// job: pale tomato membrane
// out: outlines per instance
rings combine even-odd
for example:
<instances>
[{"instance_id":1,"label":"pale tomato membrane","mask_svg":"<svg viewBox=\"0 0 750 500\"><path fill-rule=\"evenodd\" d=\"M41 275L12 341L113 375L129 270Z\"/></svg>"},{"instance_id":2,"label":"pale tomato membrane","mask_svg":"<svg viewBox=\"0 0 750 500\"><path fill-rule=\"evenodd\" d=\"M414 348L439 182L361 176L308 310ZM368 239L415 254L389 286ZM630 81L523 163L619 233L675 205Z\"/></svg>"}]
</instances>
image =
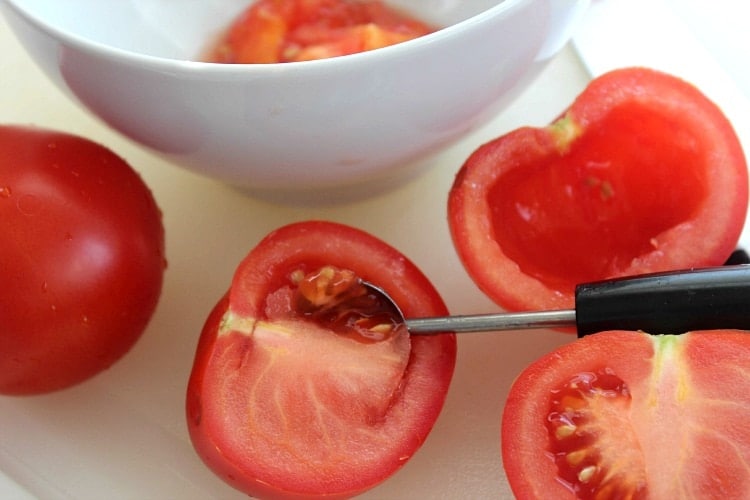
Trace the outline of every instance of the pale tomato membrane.
<instances>
[{"instance_id":1,"label":"pale tomato membrane","mask_svg":"<svg viewBox=\"0 0 750 500\"><path fill-rule=\"evenodd\" d=\"M661 499L684 498L750 498L750 356L750 341L739 338L747 333L722 335L697 332L676 336L648 336L654 350L649 362L650 372L634 378L625 368L622 374L606 364L572 374L568 380L550 389L546 425L548 433L548 456L555 464L559 481L577 498L648 498ZM616 341L611 349L613 358L640 353L617 353Z\"/></svg>"},{"instance_id":2,"label":"pale tomato membrane","mask_svg":"<svg viewBox=\"0 0 750 500\"><path fill-rule=\"evenodd\" d=\"M364 343L331 332L312 323L300 321L281 321L273 323L234 319L229 312L224 321L218 342L225 336L243 336L242 342L227 338L221 356L236 357L235 363L225 363L230 371L220 375L227 392L248 402L246 413L235 415L239 420L232 425L244 429L242 446L272 448L281 456L288 455L289 463L303 462L313 469L337 467L350 461L349 455L331 456L331 450L340 451L338 447L308 446L312 442L349 443L352 453L357 447L357 434L363 432L369 435L377 431L394 399L398 397L400 385L409 359L410 345L408 333L405 328L384 341ZM241 331L234 328L235 324L252 326L251 331Z\"/></svg>"},{"instance_id":3,"label":"pale tomato membrane","mask_svg":"<svg viewBox=\"0 0 750 500\"><path fill-rule=\"evenodd\" d=\"M271 484L283 482L293 485L298 478L316 477L315 481L332 489L360 466L367 472L368 457L373 454L373 444L380 450L387 450L400 440L386 424L389 408L398 398L410 351L408 334L397 334L382 342L364 343L298 322L265 323L240 320L240 324L253 324L252 332L241 332L233 329L234 320L225 317L224 326L227 330L217 340L205 382L215 388L214 397L203 401L203 414L222 415L222 427L236 431L223 434L222 453L228 456L236 453L258 457L256 466L263 470L263 478ZM228 411L223 402L236 401L230 405L242 411ZM243 463L242 456L238 456L236 462Z\"/></svg>"}]
</instances>

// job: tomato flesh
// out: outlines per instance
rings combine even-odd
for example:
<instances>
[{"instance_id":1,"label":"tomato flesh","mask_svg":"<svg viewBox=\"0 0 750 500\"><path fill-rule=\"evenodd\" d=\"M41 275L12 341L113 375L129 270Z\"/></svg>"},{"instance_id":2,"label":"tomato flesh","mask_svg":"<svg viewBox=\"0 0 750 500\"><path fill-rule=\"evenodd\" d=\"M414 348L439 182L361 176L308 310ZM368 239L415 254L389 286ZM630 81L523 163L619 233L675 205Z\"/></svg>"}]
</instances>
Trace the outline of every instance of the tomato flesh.
<instances>
[{"instance_id":1,"label":"tomato flesh","mask_svg":"<svg viewBox=\"0 0 750 500\"><path fill-rule=\"evenodd\" d=\"M266 63L297 62L341 56L381 48L422 36L434 31L432 27L393 9L378 0L359 1L339 0L258 0L239 16L208 56L208 61L224 63Z\"/></svg>"},{"instance_id":2,"label":"tomato flesh","mask_svg":"<svg viewBox=\"0 0 750 500\"><path fill-rule=\"evenodd\" d=\"M370 488L395 472L423 443L442 407L455 361L455 338L452 334L411 338L404 326L399 324L389 303L368 292L361 281L376 283L394 296L406 315L445 315L445 306L424 276L398 252L366 233L334 223L311 221L285 226L266 237L238 267L229 295L218 303L204 326L190 380L186 404L188 426L195 449L207 465L231 485L252 496L279 498L313 497L346 498Z\"/></svg>"},{"instance_id":3,"label":"tomato flesh","mask_svg":"<svg viewBox=\"0 0 750 500\"><path fill-rule=\"evenodd\" d=\"M227 392L205 402L204 411L221 411L210 405L239 397L254 402L243 412L234 415L239 418L230 425L241 430L242 446L271 450L278 461L270 476L277 481L286 479L289 463L294 463L318 474L323 482L335 480L341 467L351 460L348 455L367 452L353 435L366 432L368 446L371 439L384 440L387 436L378 436L378 429L398 391L409 358L410 346L408 333L404 331L384 341L364 344L335 334L312 323L296 321L254 322L251 331L242 331L237 327L247 324L247 317L235 322L231 315L225 316L218 346L222 353L212 361L219 369L209 372L213 375L206 382L222 388ZM347 441L351 446L343 453L337 448L308 446L311 441Z\"/></svg>"},{"instance_id":4,"label":"tomato flesh","mask_svg":"<svg viewBox=\"0 0 750 500\"><path fill-rule=\"evenodd\" d=\"M670 228L689 221L698 212L707 193L706 170L700 167L707 162L706 152L709 148L699 130L687 130L668 148L663 147L663 137L673 135L676 128L673 117L656 112L637 103L628 103L611 110L590 132L578 138L565 155L547 155L505 174L489 189L487 200L492 212L493 230L499 244L510 258L519 264L524 272L561 288L571 288L576 284L621 274L636 258L660 248L658 237ZM565 127L569 118L563 118L554 127ZM680 173L675 175L675 165L680 165Z\"/></svg>"},{"instance_id":5,"label":"tomato flesh","mask_svg":"<svg viewBox=\"0 0 750 500\"><path fill-rule=\"evenodd\" d=\"M520 499L563 498L747 498L750 493L750 472L746 466L750 457L750 430L747 425L750 414L750 379L746 374L750 366L750 337L746 331L714 330L677 335L651 336L645 333L618 331L595 334L561 347L536 361L521 373L511 389L504 411L502 425L502 448L504 467L513 492Z\"/></svg>"},{"instance_id":6,"label":"tomato flesh","mask_svg":"<svg viewBox=\"0 0 750 500\"><path fill-rule=\"evenodd\" d=\"M548 127L521 127L486 143L471 154L459 171L449 194L448 217L452 239L463 265L479 288L505 310L573 309L575 285L615 277L688 268L721 265L736 247L748 209L748 167L738 138L726 116L694 86L671 75L644 68L622 68L593 79L562 116Z\"/></svg>"}]
</instances>

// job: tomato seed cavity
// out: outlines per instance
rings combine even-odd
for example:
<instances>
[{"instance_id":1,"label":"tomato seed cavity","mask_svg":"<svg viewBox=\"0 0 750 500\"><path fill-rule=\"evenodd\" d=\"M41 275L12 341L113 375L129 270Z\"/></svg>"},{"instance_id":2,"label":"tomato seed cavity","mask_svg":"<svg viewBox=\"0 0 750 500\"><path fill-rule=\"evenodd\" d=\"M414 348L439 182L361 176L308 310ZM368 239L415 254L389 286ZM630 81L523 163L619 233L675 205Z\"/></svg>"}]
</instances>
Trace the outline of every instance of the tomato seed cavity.
<instances>
[{"instance_id":1,"label":"tomato seed cavity","mask_svg":"<svg viewBox=\"0 0 750 500\"><path fill-rule=\"evenodd\" d=\"M362 281L353 271L329 266L325 266L316 271L305 274L302 270L295 270L290 277L292 283L296 285L296 299L294 303L297 308L297 313L339 334L363 342L379 342L393 337L397 329L403 327L395 316L390 305L380 297L368 292Z\"/></svg>"},{"instance_id":2,"label":"tomato seed cavity","mask_svg":"<svg viewBox=\"0 0 750 500\"><path fill-rule=\"evenodd\" d=\"M626 383L610 369L603 368L595 371L578 373L563 386L552 391L549 412L546 423L550 438L550 450L558 469L559 478L581 499L625 498L636 499L647 497L644 459L638 442L627 418L627 410L632 399Z\"/></svg>"}]
</instances>

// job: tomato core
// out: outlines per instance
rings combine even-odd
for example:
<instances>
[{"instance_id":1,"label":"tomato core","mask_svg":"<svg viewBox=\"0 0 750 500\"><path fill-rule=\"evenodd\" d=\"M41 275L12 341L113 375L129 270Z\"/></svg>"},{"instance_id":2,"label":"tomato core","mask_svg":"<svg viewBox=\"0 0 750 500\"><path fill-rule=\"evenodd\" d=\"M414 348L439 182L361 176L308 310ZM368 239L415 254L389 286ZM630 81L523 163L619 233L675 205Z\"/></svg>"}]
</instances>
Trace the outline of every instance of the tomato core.
<instances>
[{"instance_id":1,"label":"tomato core","mask_svg":"<svg viewBox=\"0 0 750 500\"><path fill-rule=\"evenodd\" d=\"M641 256L659 248L659 234L695 216L707 194L706 169L689 166L710 161L705 152L712 150L701 136L679 126L679 117L635 102L630 102L614 108L597 123L586 127L587 131L561 146L568 151L552 153L520 168L510 169L487 191L495 237L507 256L518 264L525 273L563 287L615 275ZM561 118L550 130L574 126ZM664 137L671 137L671 147L664 148ZM674 165L686 165L676 176Z\"/></svg>"},{"instance_id":2,"label":"tomato core","mask_svg":"<svg viewBox=\"0 0 750 500\"><path fill-rule=\"evenodd\" d=\"M610 369L603 368L595 371L577 373L562 387L552 390L547 426L552 457L557 466L560 480L580 499L619 498L647 498L644 458L628 418L631 396L626 383ZM608 450L617 450L617 461L609 460Z\"/></svg>"}]
</instances>

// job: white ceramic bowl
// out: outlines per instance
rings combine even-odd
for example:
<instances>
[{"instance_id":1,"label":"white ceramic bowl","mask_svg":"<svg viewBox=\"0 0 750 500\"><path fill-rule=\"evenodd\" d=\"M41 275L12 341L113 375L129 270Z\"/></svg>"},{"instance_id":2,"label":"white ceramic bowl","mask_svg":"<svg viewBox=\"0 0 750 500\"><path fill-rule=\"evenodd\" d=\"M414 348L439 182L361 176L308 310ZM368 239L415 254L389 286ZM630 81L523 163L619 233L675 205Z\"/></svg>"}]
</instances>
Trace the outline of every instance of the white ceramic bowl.
<instances>
[{"instance_id":1,"label":"white ceramic bowl","mask_svg":"<svg viewBox=\"0 0 750 500\"><path fill-rule=\"evenodd\" d=\"M257 191L317 190L399 177L411 164L439 150L499 112L568 40L573 27L589 0L386 0L423 20L445 28L424 37L370 52L319 61L264 65L231 65L196 62L196 58L250 1L236 0L0 0L0 4L11 28L38 65L57 84L115 130L168 157L172 162L235 185Z\"/></svg>"}]
</instances>

